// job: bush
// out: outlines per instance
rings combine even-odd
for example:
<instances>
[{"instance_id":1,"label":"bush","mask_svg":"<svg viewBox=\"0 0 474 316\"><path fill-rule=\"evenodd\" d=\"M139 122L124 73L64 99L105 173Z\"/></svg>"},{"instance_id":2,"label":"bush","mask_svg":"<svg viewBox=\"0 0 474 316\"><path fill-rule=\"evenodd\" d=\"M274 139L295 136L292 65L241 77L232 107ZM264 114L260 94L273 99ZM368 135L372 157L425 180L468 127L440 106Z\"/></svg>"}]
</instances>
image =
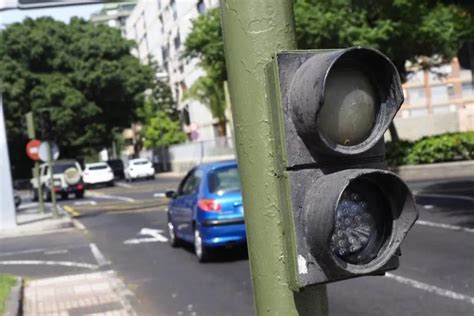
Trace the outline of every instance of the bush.
<instances>
[{"instance_id":1,"label":"bush","mask_svg":"<svg viewBox=\"0 0 474 316\"><path fill-rule=\"evenodd\" d=\"M418 140L413 143L408 141L401 141L397 143L387 142L387 160L391 166L409 164L420 164L444 162L467 160L474 159L474 132L465 132L461 133L449 133L433 136L424 137Z\"/></svg>"}]
</instances>

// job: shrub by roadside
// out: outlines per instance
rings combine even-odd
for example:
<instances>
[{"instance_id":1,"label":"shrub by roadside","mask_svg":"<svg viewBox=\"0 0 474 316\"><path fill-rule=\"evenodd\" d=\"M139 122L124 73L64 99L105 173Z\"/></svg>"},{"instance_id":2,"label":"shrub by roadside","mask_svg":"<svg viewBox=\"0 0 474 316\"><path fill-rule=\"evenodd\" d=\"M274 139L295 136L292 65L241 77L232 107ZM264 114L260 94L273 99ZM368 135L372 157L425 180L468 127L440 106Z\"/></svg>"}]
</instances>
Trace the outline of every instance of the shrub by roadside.
<instances>
[{"instance_id":1,"label":"shrub by roadside","mask_svg":"<svg viewBox=\"0 0 474 316\"><path fill-rule=\"evenodd\" d=\"M14 285L15 287L16 281L17 283L16 278L10 275L6 274L0 274L0 315L3 315L5 307L6 301L8 298L11 290Z\"/></svg>"},{"instance_id":2,"label":"shrub by roadside","mask_svg":"<svg viewBox=\"0 0 474 316\"><path fill-rule=\"evenodd\" d=\"M414 142L407 141L403 140L397 143L387 142L386 147L387 152L386 157L390 166L424 164L468 160L474 159L474 132L462 132L460 133L449 133L433 136L424 137Z\"/></svg>"}]
</instances>

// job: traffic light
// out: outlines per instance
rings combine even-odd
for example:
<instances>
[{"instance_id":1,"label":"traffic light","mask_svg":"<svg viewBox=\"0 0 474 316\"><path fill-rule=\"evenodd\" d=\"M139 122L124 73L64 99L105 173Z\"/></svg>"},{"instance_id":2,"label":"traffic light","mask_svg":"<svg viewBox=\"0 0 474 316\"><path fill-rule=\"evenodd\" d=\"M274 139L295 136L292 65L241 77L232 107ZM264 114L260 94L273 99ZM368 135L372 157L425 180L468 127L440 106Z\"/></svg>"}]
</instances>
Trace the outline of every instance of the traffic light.
<instances>
[{"instance_id":1,"label":"traffic light","mask_svg":"<svg viewBox=\"0 0 474 316\"><path fill-rule=\"evenodd\" d=\"M287 255L291 287L296 290L309 285L336 281L366 275L380 275L399 266L400 246L418 216L413 197L407 185L395 174L387 170L383 136L403 102L403 94L398 73L391 61L381 53L373 49L354 47L349 49L283 52L276 54L273 66L268 68L267 74L270 97L274 106L272 110L274 137L279 168L275 173L278 177L281 192L280 201L284 207L282 216L287 248Z\"/></svg>"},{"instance_id":2,"label":"traffic light","mask_svg":"<svg viewBox=\"0 0 474 316\"><path fill-rule=\"evenodd\" d=\"M50 116L50 112L45 110L40 112L40 120L41 132L42 140L47 141L53 140L53 131Z\"/></svg>"}]
</instances>

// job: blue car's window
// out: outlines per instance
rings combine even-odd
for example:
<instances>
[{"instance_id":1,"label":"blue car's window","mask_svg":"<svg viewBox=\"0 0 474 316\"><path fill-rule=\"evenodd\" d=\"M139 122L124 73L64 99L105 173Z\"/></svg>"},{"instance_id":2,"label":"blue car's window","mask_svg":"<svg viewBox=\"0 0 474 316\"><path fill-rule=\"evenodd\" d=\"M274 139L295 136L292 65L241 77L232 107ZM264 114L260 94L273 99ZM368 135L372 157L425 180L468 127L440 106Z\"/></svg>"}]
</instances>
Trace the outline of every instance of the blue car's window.
<instances>
[{"instance_id":1,"label":"blue car's window","mask_svg":"<svg viewBox=\"0 0 474 316\"><path fill-rule=\"evenodd\" d=\"M196 170L186 178L182 184L179 193L179 195L188 195L192 194L197 193L201 181L202 175L202 171L200 170Z\"/></svg>"},{"instance_id":2,"label":"blue car's window","mask_svg":"<svg viewBox=\"0 0 474 316\"><path fill-rule=\"evenodd\" d=\"M241 190L240 183L240 178L237 167L232 167L228 168L218 169L209 174L209 191L212 193L239 191Z\"/></svg>"}]
</instances>

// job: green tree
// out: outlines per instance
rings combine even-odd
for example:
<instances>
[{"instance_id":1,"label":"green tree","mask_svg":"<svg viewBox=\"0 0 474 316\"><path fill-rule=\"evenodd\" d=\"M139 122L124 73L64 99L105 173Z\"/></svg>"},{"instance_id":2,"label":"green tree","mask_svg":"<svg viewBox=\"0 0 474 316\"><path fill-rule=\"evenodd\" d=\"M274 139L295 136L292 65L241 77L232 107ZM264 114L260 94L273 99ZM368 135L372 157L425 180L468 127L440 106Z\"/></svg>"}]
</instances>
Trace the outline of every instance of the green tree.
<instances>
[{"instance_id":1,"label":"green tree","mask_svg":"<svg viewBox=\"0 0 474 316\"><path fill-rule=\"evenodd\" d=\"M144 144L146 148L157 148L163 146L168 146L173 144L177 144L186 141L186 134L182 131L180 122L171 120L169 116L163 111L155 112L155 115L149 119L147 123L143 128Z\"/></svg>"},{"instance_id":2,"label":"green tree","mask_svg":"<svg viewBox=\"0 0 474 316\"><path fill-rule=\"evenodd\" d=\"M193 23L192 31L186 39L183 57L189 59L198 57L200 60L200 66L206 71L206 75L199 78L190 88L186 93L184 97L190 99L195 99L208 106L214 118L218 119L218 133L221 137L226 135L226 123L225 110L226 106L223 82L227 79L225 63L224 46L222 38L222 31L220 25L220 10L216 8L210 10L205 14L197 18Z\"/></svg>"},{"instance_id":3,"label":"green tree","mask_svg":"<svg viewBox=\"0 0 474 316\"><path fill-rule=\"evenodd\" d=\"M76 18L67 24L48 18L40 18L36 20L29 19L9 26L0 33L0 88L3 92L6 111L8 133L11 146L10 150L12 157L24 156L24 147L16 148L15 144L21 143L20 119L28 110L37 113L40 109L51 108L51 117L63 157L83 157L111 144L114 135L110 131L115 127L127 127L134 120L136 107L143 104L144 91L151 88L153 73L151 67L142 65L130 53L133 43L122 38L119 31L103 25L96 25Z\"/></svg>"},{"instance_id":4,"label":"green tree","mask_svg":"<svg viewBox=\"0 0 474 316\"><path fill-rule=\"evenodd\" d=\"M300 49L310 49L341 48L359 45L372 47L380 50L391 58L400 73L401 79L405 83L409 70L405 67L408 61L417 68L428 69L446 62L456 55L463 41L474 37L474 23L471 12L463 6L453 4L449 1L415 0L394 0L390 1L368 0L296 0L294 6L297 44ZM185 58L197 57L201 58L201 64L208 73L208 77L218 84L226 79L225 64L219 9L212 9L193 22L193 29L186 41ZM392 134L396 139L396 132L392 126ZM225 108L225 103L219 103L220 108ZM199 93L203 94L207 90L201 89Z\"/></svg>"}]
</instances>

